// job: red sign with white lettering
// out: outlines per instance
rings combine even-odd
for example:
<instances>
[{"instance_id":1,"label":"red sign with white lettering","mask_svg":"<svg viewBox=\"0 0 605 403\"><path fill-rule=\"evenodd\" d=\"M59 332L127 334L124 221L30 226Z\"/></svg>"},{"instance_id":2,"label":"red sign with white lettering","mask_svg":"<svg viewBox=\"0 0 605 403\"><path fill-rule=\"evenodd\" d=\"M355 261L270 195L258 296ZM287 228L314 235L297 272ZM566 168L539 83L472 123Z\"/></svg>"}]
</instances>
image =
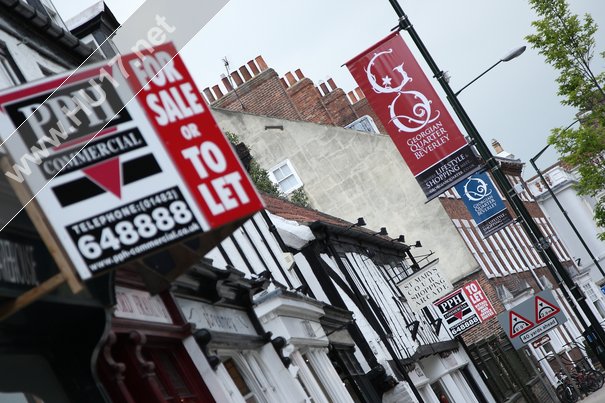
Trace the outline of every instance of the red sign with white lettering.
<instances>
[{"instance_id":1,"label":"red sign with white lettering","mask_svg":"<svg viewBox=\"0 0 605 403\"><path fill-rule=\"evenodd\" d=\"M362 90L370 105L383 124L391 138L428 198L434 198L472 173L478 170L481 165L427 77L400 35L396 32L388 36L347 63L347 67Z\"/></svg>"},{"instance_id":2,"label":"red sign with white lettering","mask_svg":"<svg viewBox=\"0 0 605 403\"><path fill-rule=\"evenodd\" d=\"M477 280L475 280L462 287L468 299L475 309L480 318L482 322L496 315L496 313L491 303L486 296Z\"/></svg>"},{"instance_id":3,"label":"red sign with white lettering","mask_svg":"<svg viewBox=\"0 0 605 403\"><path fill-rule=\"evenodd\" d=\"M263 203L228 141L222 133L196 87L194 82L172 44L166 44L144 52L142 60L136 53L123 56L128 82L156 130L173 162L213 229L240 218L251 215L263 208Z\"/></svg>"}]
</instances>

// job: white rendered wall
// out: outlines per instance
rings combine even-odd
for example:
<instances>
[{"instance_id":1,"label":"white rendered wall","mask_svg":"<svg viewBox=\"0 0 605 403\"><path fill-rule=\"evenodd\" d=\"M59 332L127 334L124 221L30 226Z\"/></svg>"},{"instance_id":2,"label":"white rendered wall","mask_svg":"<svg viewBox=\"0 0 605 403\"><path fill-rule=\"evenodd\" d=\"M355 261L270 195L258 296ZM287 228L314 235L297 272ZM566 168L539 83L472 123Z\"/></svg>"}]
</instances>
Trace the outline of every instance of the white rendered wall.
<instances>
[{"instance_id":1,"label":"white rendered wall","mask_svg":"<svg viewBox=\"0 0 605 403\"><path fill-rule=\"evenodd\" d=\"M409 242L421 241L424 247L416 251L420 254L432 250L446 263L440 267L452 283L475 271L478 265L438 200L427 203L425 196L389 137L384 135L372 135L347 129L310 123L271 118L215 109L214 114L222 130L234 133L250 147L252 154L264 169L268 169L289 158L302 181L314 208L352 222L362 215L372 230L385 226L394 238L403 233ZM281 126L283 130L265 129L266 126Z\"/></svg>"}]
</instances>

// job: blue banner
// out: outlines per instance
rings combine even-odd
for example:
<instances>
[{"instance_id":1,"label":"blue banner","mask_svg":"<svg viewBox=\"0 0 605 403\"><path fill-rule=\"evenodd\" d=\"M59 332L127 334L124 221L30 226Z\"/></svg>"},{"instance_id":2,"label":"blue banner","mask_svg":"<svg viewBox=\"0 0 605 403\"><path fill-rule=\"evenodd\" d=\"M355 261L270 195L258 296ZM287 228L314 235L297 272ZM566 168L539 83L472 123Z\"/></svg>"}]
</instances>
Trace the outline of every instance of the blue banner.
<instances>
[{"instance_id":1,"label":"blue banner","mask_svg":"<svg viewBox=\"0 0 605 403\"><path fill-rule=\"evenodd\" d=\"M513 221L512 217L508 211L497 191L491 179L486 172L475 174L462 181L454 187L464 202L469 212L476 223L483 236L487 237L500 230Z\"/></svg>"}]
</instances>

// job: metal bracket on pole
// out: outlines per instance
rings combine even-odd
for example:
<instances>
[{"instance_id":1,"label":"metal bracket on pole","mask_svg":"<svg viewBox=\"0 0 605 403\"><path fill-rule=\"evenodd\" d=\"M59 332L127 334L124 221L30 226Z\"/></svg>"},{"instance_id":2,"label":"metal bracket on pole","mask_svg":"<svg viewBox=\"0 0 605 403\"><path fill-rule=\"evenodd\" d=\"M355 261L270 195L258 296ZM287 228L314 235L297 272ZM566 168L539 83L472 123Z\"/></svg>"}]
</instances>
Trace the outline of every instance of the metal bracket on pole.
<instances>
[{"instance_id":1,"label":"metal bracket on pole","mask_svg":"<svg viewBox=\"0 0 605 403\"><path fill-rule=\"evenodd\" d=\"M399 18L399 28L402 30L406 30L406 31L413 27L410 21L407 17L408 16L404 16Z\"/></svg>"},{"instance_id":2,"label":"metal bracket on pole","mask_svg":"<svg viewBox=\"0 0 605 403\"><path fill-rule=\"evenodd\" d=\"M538 238L538 243L534 244L534 246L537 250L542 251L544 251L551 246L551 241L545 238L540 238L539 240Z\"/></svg>"}]
</instances>

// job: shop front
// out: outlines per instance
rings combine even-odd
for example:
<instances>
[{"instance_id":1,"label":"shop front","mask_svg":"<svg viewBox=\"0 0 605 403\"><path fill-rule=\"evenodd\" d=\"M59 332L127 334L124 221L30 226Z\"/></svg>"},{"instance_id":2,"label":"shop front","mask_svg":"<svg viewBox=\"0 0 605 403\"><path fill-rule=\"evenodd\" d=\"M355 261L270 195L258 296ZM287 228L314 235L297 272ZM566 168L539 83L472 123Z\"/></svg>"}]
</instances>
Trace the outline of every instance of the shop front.
<instances>
[{"instance_id":1,"label":"shop front","mask_svg":"<svg viewBox=\"0 0 605 403\"><path fill-rule=\"evenodd\" d=\"M201 377L187 351L185 340L192 337L192 327L182 318L174 300L170 293L166 292L153 296L145 290L122 285L116 287L116 297L117 303L112 317L111 328L98 361L98 370L103 383L112 401L129 403L148 402L165 402L176 401L184 403L211 403L216 401Z\"/></svg>"},{"instance_id":2,"label":"shop front","mask_svg":"<svg viewBox=\"0 0 605 403\"><path fill-rule=\"evenodd\" d=\"M59 270L26 216L22 212L0 234L0 321L0 401L10 398L14 401L31 401L35 398L48 402L106 402L106 395L96 376L93 363L100 350L100 343L109 328L109 311L112 301L111 276L105 276L89 281L88 292L73 295L65 284L28 306L17 306L16 298L37 289L43 282L57 274Z\"/></svg>"},{"instance_id":3,"label":"shop front","mask_svg":"<svg viewBox=\"0 0 605 403\"><path fill-rule=\"evenodd\" d=\"M410 375L416 386L423 396L426 402L443 403L464 402L473 403L482 403L495 402L483 381L476 381L481 378L475 367L471 364L469 358L461 348L433 354L420 360L414 364L414 368Z\"/></svg>"},{"instance_id":4,"label":"shop front","mask_svg":"<svg viewBox=\"0 0 605 403\"><path fill-rule=\"evenodd\" d=\"M310 400L318 403L322 402L349 403L354 402L329 358L329 340L320 320L325 314L323 308L325 304L300 294L281 289L277 289L271 292L261 294L255 301L255 310L263 327L275 336L282 337L287 345L284 349L288 354L291 364L289 368L291 373L298 379Z\"/></svg>"},{"instance_id":5,"label":"shop front","mask_svg":"<svg viewBox=\"0 0 605 403\"><path fill-rule=\"evenodd\" d=\"M242 273L230 267L224 270L212 267L211 261L205 260L177 281L175 292L177 302L184 317L195 329L193 333L195 345L188 344L188 353L217 401L224 402L262 402L273 403L306 401L306 395L302 386L292 375L288 368L290 360L286 356L284 339L265 331L253 312L252 297L267 287L268 283L266 279L261 278L254 280L246 279Z\"/></svg>"}]
</instances>

